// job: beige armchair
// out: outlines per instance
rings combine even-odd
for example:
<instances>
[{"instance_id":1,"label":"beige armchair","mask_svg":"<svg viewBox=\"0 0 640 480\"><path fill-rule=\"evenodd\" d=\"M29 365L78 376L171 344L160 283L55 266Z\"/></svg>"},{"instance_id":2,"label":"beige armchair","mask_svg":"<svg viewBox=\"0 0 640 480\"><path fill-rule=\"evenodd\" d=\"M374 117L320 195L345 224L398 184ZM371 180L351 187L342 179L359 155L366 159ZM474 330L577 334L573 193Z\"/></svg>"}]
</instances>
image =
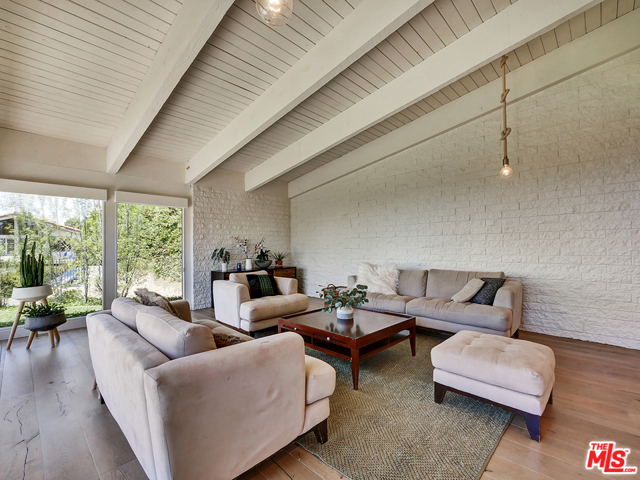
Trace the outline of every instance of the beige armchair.
<instances>
[{"instance_id":1,"label":"beige armchair","mask_svg":"<svg viewBox=\"0 0 640 480\"><path fill-rule=\"evenodd\" d=\"M213 282L213 292L216 320L235 328L252 334L257 331L277 325L278 319L282 316L296 313L306 310L309 305L308 296L298 293L298 283L296 279L280 277L274 277L281 295L251 299L249 293L249 286L246 273L235 273L230 275L228 281L221 280ZM267 271L260 271L254 273L267 275Z\"/></svg>"}]
</instances>

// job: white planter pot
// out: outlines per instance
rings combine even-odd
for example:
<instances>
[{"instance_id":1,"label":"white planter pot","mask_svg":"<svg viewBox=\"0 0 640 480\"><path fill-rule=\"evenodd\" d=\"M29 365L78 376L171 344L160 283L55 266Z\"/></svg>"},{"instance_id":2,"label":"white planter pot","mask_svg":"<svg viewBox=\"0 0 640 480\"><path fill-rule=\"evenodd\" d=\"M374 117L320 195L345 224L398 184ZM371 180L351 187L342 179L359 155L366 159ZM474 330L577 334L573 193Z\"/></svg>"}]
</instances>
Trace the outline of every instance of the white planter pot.
<instances>
[{"instance_id":1,"label":"white planter pot","mask_svg":"<svg viewBox=\"0 0 640 480\"><path fill-rule=\"evenodd\" d=\"M221 272L227 272L228 270L228 264L226 263L222 263L221 266Z\"/></svg>"},{"instance_id":2,"label":"white planter pot","mask_svg":"<svg viewBox=\"0 0 640 480\"><path fill-rule=\"evenodd\" d=\"M43 299L53 294L52 286L48 285L42 285L44 286L26 287L14 287L12 293L12 299L23 302L35 302Z\"/></svg>"},{"instance_id":3,"label":"white planter pot","mask_svg":"<svg viewBox=\"0 0 640 480\"><path fill-rule=\"evenodd\" d=\"M341 307L336 310L338 319L352 319L353 317L354 309L351 307Z\"/></svg>"},{"instance_id":4,"label":"white planter pot","mask_svg":"<svg viewBox=\"0 0 640 480\"><path fill-rule=\"evenodd\" d=\"M251 270L253 269L252 260L250 259L246 259L245 262L245 270Z\"/></svg>"}]
</instances>

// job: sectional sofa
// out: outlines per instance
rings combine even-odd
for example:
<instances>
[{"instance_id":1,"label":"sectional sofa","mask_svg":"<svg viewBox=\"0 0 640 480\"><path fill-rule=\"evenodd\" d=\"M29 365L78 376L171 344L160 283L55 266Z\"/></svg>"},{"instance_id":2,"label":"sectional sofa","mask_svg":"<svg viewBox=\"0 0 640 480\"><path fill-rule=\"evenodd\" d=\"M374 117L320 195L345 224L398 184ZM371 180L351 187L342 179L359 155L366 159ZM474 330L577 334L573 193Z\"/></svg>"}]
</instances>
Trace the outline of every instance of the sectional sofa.
<instances>
[{"instance_id":1,"label":"sectional sofa","mask_svg":"<svg viewBox=\"0 0 640 480\"><path fill-rule=\"evenodd\" d=\"M362 307L370 310L394 312L416 316L417 326L442 332L453 333L463 330L470 330L510 337L516 336L522 320L522 309L523 287L519 281L507 280L497 293L493 305L482 305L468 302L460 303L454 302L450 299L458 292L473 278L505 278L504 272L475 272L432 269L430 270L401 270L396 295L373 293L367 295L369 302ZM353 288L357 283L357 276L348 276L348 287Z\"/></svg>"}]
</instances>

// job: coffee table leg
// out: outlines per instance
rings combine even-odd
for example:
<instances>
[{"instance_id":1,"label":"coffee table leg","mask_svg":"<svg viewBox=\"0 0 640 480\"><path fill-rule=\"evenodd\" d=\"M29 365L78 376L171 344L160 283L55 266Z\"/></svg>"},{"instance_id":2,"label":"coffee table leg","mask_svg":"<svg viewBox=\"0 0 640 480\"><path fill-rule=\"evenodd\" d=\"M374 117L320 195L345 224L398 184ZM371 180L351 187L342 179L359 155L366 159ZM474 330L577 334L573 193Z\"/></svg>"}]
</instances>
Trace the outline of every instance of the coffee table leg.
<instances>
[{"instance_id":1,"label":"coffee table leg","mask_svg":"<svg viewBox=\"0 0 640 480\"><path fill-rule=\"evenodd\" d=\"M354 390L358 390L359 367L359 351L356 349L352 349L351 354L351 365Z\"/></svg>"},{"instance_id":2,"label":"coffee table leg","mask_svg":"<svg viewBox=\"0 0 640 480\"><path fill-rule=\"evenodd\" d=\"M410 341L412 356L416 356L416 327L414 326L410 328Z\"/></svg>"}]
</instances>

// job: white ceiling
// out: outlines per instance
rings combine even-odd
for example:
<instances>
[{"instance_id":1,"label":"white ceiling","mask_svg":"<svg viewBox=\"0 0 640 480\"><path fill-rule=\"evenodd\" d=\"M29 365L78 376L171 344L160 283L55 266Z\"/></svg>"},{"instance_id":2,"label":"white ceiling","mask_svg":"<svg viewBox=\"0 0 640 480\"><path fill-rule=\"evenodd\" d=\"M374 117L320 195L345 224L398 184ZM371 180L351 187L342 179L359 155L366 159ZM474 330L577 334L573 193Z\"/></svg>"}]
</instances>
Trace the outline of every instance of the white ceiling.
<instances>
[{"instance_id":1,"label":"white ceiling","mask_svg":"<svg viewBox=\"0 0 640 480\"><path fill-rule=\"evenodd\" d=\"M183 4L193 0L4 0L0 5L0 126L105 147L111 140ZM294 16L286 26L274 30L258 19L253 0L236 0L194 60L137 144L133 152L186 164L312 49L365 0L294 0ZM246 173L413 68L515 3L508 0L436 0L341 72L296 105L222 163L225 168ZM291 181L382 136L499 77L497 59L386 119L282 175L280 180ZM514 70L640 7L640 0L605 0L510 52L507 70Z\"/></svg>"}]
</instances>

